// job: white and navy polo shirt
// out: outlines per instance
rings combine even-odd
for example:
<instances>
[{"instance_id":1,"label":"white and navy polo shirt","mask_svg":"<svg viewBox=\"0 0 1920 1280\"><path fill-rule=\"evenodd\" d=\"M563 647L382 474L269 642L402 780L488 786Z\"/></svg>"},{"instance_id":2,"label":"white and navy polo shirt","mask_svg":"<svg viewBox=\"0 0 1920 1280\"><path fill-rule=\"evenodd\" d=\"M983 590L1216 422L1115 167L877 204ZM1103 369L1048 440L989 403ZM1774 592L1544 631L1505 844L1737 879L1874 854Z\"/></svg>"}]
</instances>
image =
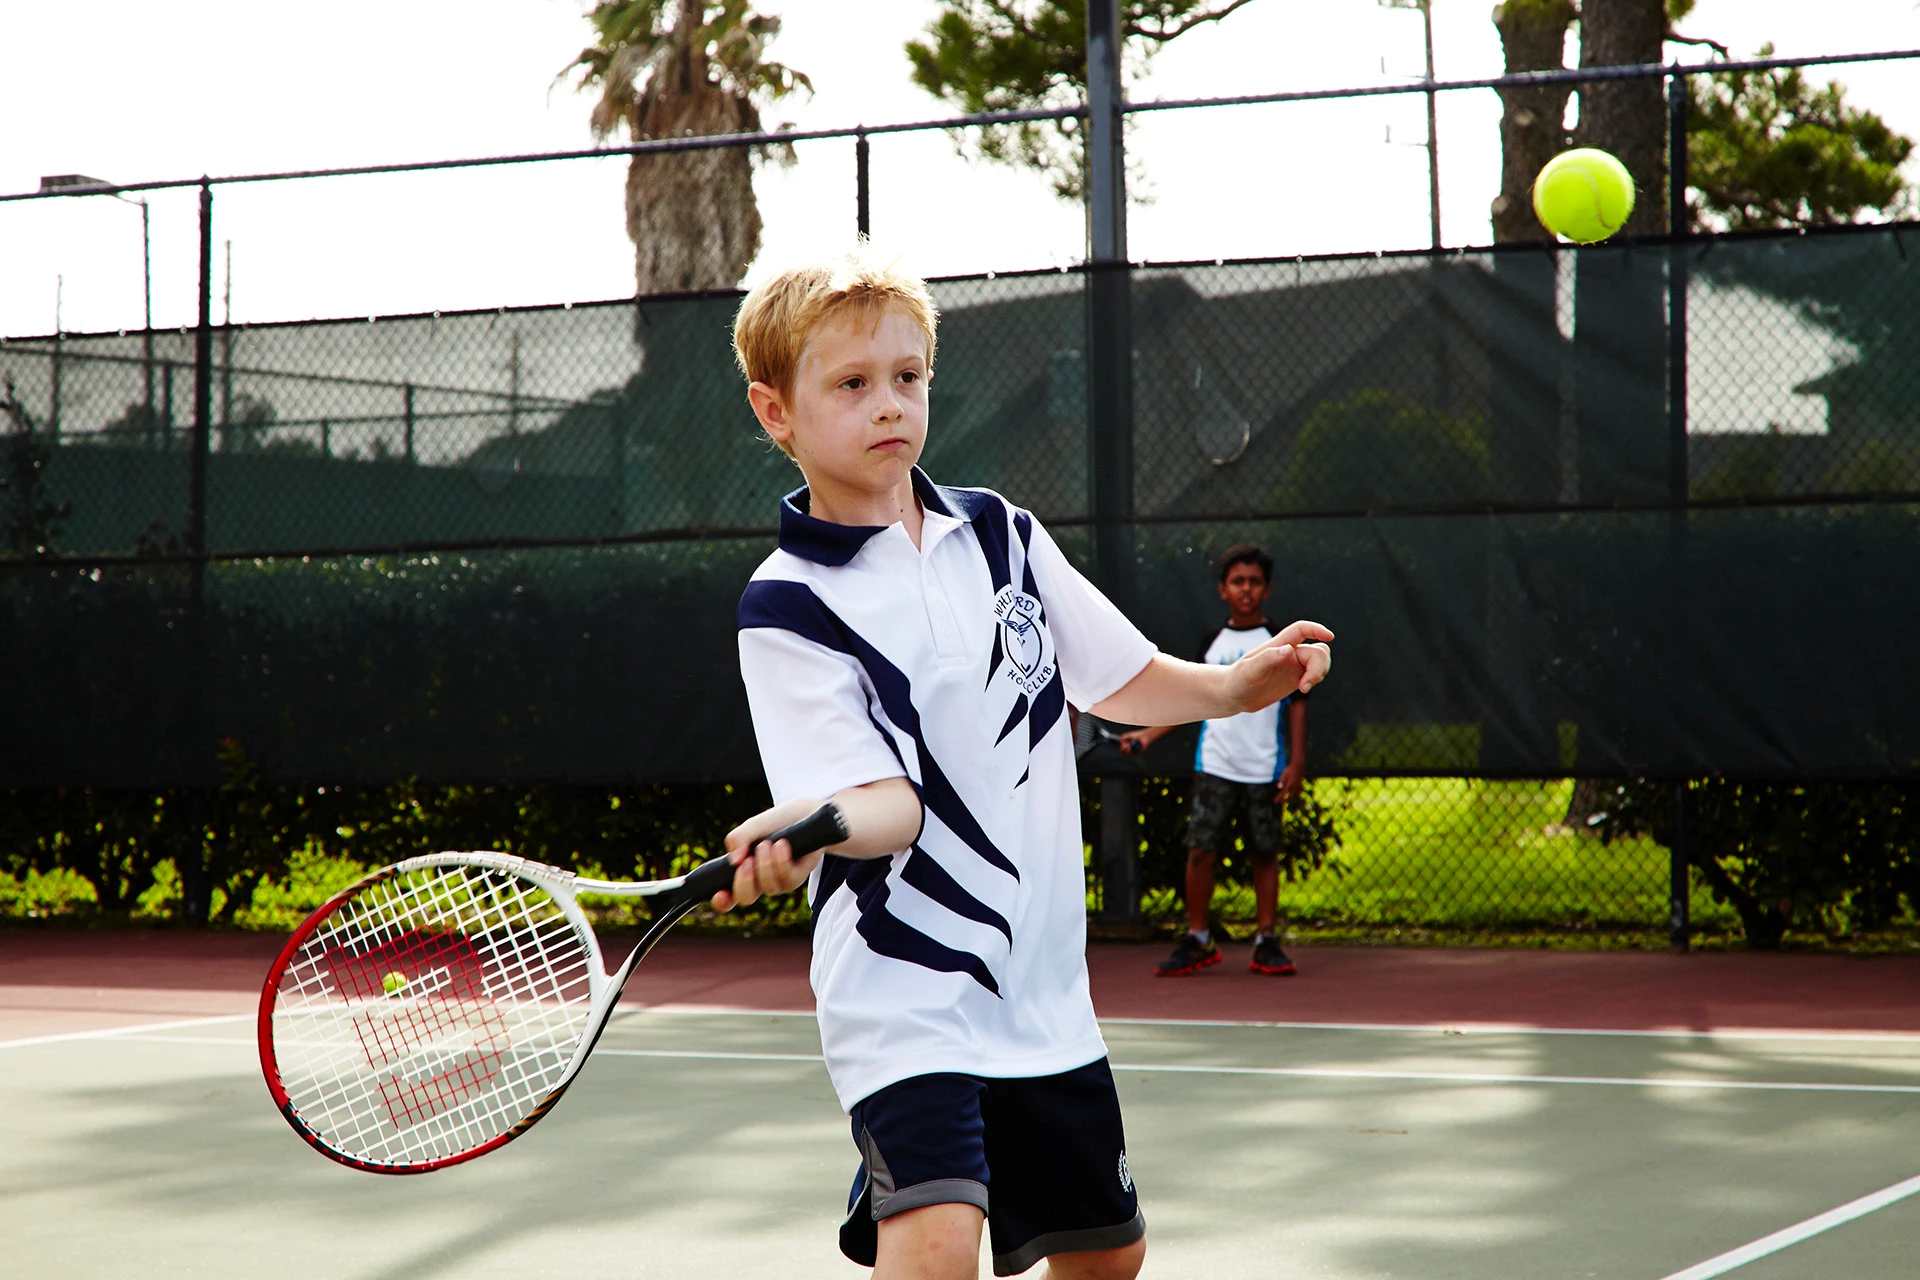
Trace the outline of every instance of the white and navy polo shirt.
<instances>
[{"instance_id":1,"label":"white and navy polo shirt","mask_svg":"<svg viewBox=\"0 0 1920 1280\"><path fill-rule=\"evenodd\" d=\"M844 1108L893 1082L934 1071L1021 1078L1059 1073L1101 1058L1106 1050L1091 1007L1085 963L1085 887L1077 785L1066 703L1084 709L1118 691L1150 662L1155 647L1071 566L1035 518L988 491L936 487L916 467L912 480L925 514L919 549L898 522L885 528L836 525L810 517L805 488L782 503L779 547L758 569L738 605L740 662L765 770L776 804L901 775L912 781L924 804L924 827L909 849L868 861L827 855L808 886L814 917L812 978L828 1071Z\"/></svg>"},{"instance_id":2,"label":"white and navy polo shirt","mask_svg":"<svg viewBox=\"0 0 1920 1280\"><path fill-rule=\"evenodd\" d=\"M1262 710L1206 721L1202 725L1194 766L1196 771L1229 781L1253 784L1277 781L1289 762L1287 709L1296 698L1306 700L1306 693L1296 693ZM1199 662L1229 666L1278 634L1264 621L1255 627L1239 628L1230 624L1202 642Z\"/></svg>"}]
</instances>

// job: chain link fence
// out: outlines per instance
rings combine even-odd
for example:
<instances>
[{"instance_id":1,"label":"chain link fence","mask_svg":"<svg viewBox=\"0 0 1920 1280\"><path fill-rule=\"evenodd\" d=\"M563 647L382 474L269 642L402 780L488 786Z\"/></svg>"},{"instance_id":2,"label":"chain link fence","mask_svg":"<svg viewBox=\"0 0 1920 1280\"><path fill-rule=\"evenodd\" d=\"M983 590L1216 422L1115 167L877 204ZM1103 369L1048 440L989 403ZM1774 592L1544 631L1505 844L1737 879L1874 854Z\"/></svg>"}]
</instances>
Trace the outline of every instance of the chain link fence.
<instances>
[{"instance_id":1,"label":"chain link fence","mask_svg":"<svg viewBox=\"0 0 1920 1280\"><path fill-rule=\"evenodd\" d=\"M1326 865L1285 891L1292 918L1334 929L1659 928L1666 914L1664 859L1647 840L1604 843L1581 823L1573 779L1722 774L1782 780L1907 779L1920 772L1920 686L1901 675L1920 614L1920 279L1913 226L1635 245L1138 267L1131 274L1133 494L1125 520L1138 621L1163 648L1182 654L1216 618L1211 559L1232 541L1261 541L1280 559L1272 609L1325 620L1341 633L1339 678L1316 703L1310 766L1343 834ZM770 541L775 502L799 477L756 433L728 347L735 293L588 306L217 328L201 389L191 333L66 335L1 342L0 558L0 778L13 787L219 786L214 741L239 741L270 782L372 786L393 782L606 785L739 779L758 771L732 660L732 600ZM934 282L943 316L926 468L940 481L998 488L1048 521L1071 556L1092 563L1087 275L1058 271ZM1802 692L1773 647L1810 629L1846 637L1850 659ZM203 558L193 544L193 404L208 402ZM1668 289L1686 280L1685 395L1675 418ZM1158 777L1169 769L1108 754L1084 762L1091 777ZM1173 880L1142 873L1146 914L1169 912ZM1180 854L1176 835L1147 839L1146 862Z\"/></svg>"},{"instance_id":2,"label":"chain link fence","mask_svg":"<svg viewBox=\"0 0 1920 1280\"><path fill-rule=\"evenodd\" d=\"M1320 777L1285 810L1277 916L1293 938L1322 941L1403 940L1662 947L1668 944L1670 850L1645 833L1609 842L1595 827L1590 805L1605 792L1593 782L1570 779L1504 780L1438 776L1369 778ZM1143 779L1136 791L1140 878L1136 910L1112 898L1098 859L1089 859L1089 911L1118 937L1136 934L1129 918L1157 933L1183 927L1187 777ZM1255 923L1255 902L1243 828L1236 825L1218 860L1213 915L1231 936L1246 937ZM1723 943L1741 936L1739 914L1699 878L1691 890L1690 919L1694 936ZM1100 818L1100 788L1084 788L1090 830ZM1890 945L1911 944L1910 928L1874 933ZM1858 944L1863 940L1841 920L1824 933ZM1802 929L1821 932L1810 918Z\"/></svg>"}]
</instances>

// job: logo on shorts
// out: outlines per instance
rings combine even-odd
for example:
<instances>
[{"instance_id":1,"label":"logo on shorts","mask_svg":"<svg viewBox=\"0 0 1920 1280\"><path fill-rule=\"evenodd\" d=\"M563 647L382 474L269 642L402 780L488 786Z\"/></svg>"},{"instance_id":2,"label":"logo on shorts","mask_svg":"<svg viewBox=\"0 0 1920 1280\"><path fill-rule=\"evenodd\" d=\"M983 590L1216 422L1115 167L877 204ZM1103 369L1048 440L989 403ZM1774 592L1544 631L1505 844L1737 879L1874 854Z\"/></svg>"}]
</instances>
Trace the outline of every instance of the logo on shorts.
<instances>
[{"instance_id":1,"label":"logo on shorts","mask_svg":"<svg viewBox=\"0 0 1920 1280\"><path fill-rule=\"evenodd\" d=\"M1122 1149L1118 1159L1118 1164L1117 1168L1119 1181L1123 1191L1132 1192L1133 1184L1130 1173L1126 1151Z\"/></svg>"},{"instance_id":2,"label":"logo on shorts","mask_svg":"<svg viewBox=\"0 0 1920 1280\"><path fill-rule=\"evenodd\" d=\"M1055 674L1055 664L1051 641L1040 616L1042 607L1037 599L1009 585L999 591L994 604L994 612L1002 631L1001 642L1009 662L1008 676L1029 695L1037 693L1049 683Z\"/></svg>"}]
</instances>

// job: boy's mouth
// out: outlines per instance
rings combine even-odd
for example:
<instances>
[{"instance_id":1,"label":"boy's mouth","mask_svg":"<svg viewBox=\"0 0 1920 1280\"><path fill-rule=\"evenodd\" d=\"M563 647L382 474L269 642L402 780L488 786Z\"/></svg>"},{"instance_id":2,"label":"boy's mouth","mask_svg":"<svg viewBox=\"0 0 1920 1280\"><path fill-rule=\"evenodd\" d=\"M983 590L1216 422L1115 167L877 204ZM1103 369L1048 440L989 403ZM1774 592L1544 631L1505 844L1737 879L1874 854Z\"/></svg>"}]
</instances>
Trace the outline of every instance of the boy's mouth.
<instances>
[{"instance_id":1,"label":"boy's mouth","mask_svg":"<svg viewBox=\"0 0 1920 1280\"><path fill-rule=\"evenodd\" d=\"M894 452L908 447L909 442L904 437L890 437L879 441L870 447L870 451L889 452Z\"/></svg>"}]
</instances>

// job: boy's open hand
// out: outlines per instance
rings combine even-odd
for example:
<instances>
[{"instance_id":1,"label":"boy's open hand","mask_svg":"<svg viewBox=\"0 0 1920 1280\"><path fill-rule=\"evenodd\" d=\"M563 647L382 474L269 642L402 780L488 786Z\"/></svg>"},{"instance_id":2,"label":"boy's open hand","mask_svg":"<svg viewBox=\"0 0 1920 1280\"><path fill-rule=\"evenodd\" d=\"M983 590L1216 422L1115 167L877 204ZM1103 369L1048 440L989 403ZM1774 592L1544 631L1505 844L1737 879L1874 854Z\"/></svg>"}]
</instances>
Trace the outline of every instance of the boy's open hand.
<instances>
[{"instance_id":1,"label":"boy's open hand","mask_svg":"<svg viewBox=\"0 0 1920 1280\"><path fill-rule=\"evenodd\" d=\"M813 813L822 802L814 799L799 799L762 811L733 829L725 838L725 849L735 869L734 889L714 894L712 906L722 912L750 904L764 894L789 892L802 886L825 852L820 850L797 860L793 858L791 845L785 839L768 845L763 838Z\"/></svg>"},{"instance_id":2,"label":"boy's open hand","mask_svg":"<svg viewBox=\"0 0 1920 1280\"><path fill-rule=\"evenodd\" d=\"M1335 637L1329 629L1317 623L1302 620L1284 627L1278 634L1228 668L1227 696L1242 713L1260 710L1297 691L1307 691L1324 680L1330 669L1331 653L1327 643Z\"/></svg>"}]
</instances>

